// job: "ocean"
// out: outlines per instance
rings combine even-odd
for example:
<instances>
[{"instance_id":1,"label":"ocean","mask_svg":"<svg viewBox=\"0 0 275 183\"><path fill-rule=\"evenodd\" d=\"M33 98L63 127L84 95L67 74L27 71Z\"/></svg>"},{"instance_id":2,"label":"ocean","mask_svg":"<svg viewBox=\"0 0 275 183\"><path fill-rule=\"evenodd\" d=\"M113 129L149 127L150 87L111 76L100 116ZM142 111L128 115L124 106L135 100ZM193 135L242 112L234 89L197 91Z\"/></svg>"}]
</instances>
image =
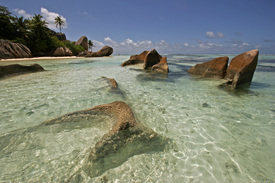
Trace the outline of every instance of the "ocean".
<instances>
[{"instance_id":1,"label":"ocean","mask_svg":"<svg viewBox=\"0 0 275 183\"><path fill-rule=\"evenodd\" d=\"M77 172L80 182L138 182L146 183L231 182L254 182L275 183L275 55L259 55L258 65L251 84L234 90L223 87L224 80L210 79L201 79L188 75L187 70L196 64L204 62L223 55L203 54L197 55L166 55L170 71L168 75L143 70L138 66L121 67L120 64L129 59L129 55L116 56L97 58L82 58L51 60L37 60L0 62L0 66L16 63L27 65L35 63L39 64L47 71L11 77L0 80L0 182L65 182ZM111 168L96 176L91 176L87 173L91 167L87 165L87 156L98 140L110 130L111 119L96 117L87 122L75 121L70 123L45 126L40 125L45 121L62 115L71 112L90 108L98 105L110 103L116 101L123 101L129 105L140 122L160 135L171 141L163 151L147 152L128 157L118 166ZM102 77L115 78L122 92L112 92L108 82ZM235 55L226 55L232 59ZM76 178L71 182L78 182Z\"/></svg>"}]
</instances>

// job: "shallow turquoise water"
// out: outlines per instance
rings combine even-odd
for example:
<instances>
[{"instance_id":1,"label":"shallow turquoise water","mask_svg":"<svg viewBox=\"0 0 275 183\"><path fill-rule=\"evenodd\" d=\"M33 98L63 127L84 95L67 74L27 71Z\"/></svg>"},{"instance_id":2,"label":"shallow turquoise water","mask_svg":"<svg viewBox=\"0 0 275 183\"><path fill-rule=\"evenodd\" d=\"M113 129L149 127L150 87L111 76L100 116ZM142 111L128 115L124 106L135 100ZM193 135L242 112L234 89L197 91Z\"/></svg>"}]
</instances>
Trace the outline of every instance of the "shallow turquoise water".
<instances>
[{"instance_id":1,"label":"shallow turquoise water","mask_svg":"<svg viewBox=\"0 0 275 183\"><path fill-rule=\"evenodd\" d=\"M156 132L172 140L175 144L161 152L146 153L130 157L120 166L110 169L97 177L89 177L85 175L85 182L161 182L275 182L275 55L261 55L251 86L234 91L227 90L218 86L224 81L218 80L201 80L188 75L186 71L193 65L217 57L217 55L168 55L168 61L170 72L167 76L144 71L137 67L120 67L121 63L129 58L129 56L116 56L105 58L72 59L48 61L42 60L22 62L22 64L37 63L44 67L47 71L8 78L0 81L0 182L14 181L19 182L61 182L68 179L73 173L85 164L85 159L91 148L110 129L111 119L98 117L90 123L82 122L63 125L55 125L45 127L37 126L46 120L71 112L115 101L124 101L131 106L139 121ZM110 92L108 84L102 76L116 79L123 94ZM0 65L11 64L2 61Z\"/></svg>"}]
</instances>

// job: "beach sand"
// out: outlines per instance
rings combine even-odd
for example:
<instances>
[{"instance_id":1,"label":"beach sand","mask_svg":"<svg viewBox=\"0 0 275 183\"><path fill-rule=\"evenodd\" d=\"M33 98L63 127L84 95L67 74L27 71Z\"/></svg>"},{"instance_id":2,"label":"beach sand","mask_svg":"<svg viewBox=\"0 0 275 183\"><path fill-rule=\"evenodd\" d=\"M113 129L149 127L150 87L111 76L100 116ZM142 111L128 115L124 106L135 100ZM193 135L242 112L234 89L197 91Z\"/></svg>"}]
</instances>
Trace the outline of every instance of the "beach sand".
<instances>
[{"instance_id":1,"label":"beach sand","mask_svg":"<svg viewBox=\"0 0 275 183\"><path fill-rule=\"evenodd\" d=\"M24 58L20 58L4 59L0 59L0 62L4 62L15 61L23 61L38 60L55 60L59 59L57 60L62 59L72 59L76 58L80 59L81 58L85 58L85 57L69 56L66 56L62 57L40 57Z\"/></svg>"}]
</instances>

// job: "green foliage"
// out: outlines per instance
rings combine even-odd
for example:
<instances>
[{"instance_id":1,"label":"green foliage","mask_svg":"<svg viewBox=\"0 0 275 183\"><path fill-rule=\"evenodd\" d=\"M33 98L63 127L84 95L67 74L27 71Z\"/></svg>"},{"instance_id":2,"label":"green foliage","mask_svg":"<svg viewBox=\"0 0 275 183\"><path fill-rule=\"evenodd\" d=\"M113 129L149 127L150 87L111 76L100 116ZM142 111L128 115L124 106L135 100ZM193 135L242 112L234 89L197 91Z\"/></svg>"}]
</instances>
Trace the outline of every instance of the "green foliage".
<instances>
[{"instance_id":1,"label":"green foliage","mask_svg":"<svg viewBox=\"0 0 275 183\"><path fill-rule=\"evenodd\" d=\"M13 23L14 17L11 16L11 12L7 9L9 8L0 5L0 39L7 39L11 40L16 38L15 33L16 35L16 29L14 24Z\"/></svg>"},{"instance_id":2,"label":"green foliage","mask_svg":"<svg viewBox=\"0 0 275 183\"><path fill-rule=\"evenodd\" d=\"M77 55L81 52L86 50L81 46L79 45L75 45L75 42L71 42L67 40L66 41L62 41L58 40L58 38L54 36L51 36L51 48L54 50L59 47L66 47L70 49L74 55Z\"/></svg>"},{"instance_id":3,"label":"green foliage","mask_svg":"<svg viewBox=\"0 0 275 183\"><path fill-rule=\"evenodd\" d=\"M77 55L81 52L86 50L82 47L83 46L73 44L72 42L68 41L62 41L64 42L66 47L70 49L73 53L75 55Z\"/></svg>"},{"instance_id":4,"label":"green foliage","mask_svg":"<svg viewBox=\"0 0 275 183\"><path fill-rule=\"evenodd\" d=\"M0 5L0 39L4 39L11 40L14 42L20 43L25 45L31 50L33 54L40 52L47 54L59 47L67 47L72 51L74 55L78 55L81 51L85 51L84 47L77 45L76 47L75 42L65 41L60 41L55 35L56 33L48 28L47 23L40 14L36 14L29 19L25 19L22 17L14 17L8 9L8 8ZM55 22L56 26L60 28L60 32L65 23L61 16L55 17ZM89 43L92 45L92 42Z\"/></svg>"}]
</instances>

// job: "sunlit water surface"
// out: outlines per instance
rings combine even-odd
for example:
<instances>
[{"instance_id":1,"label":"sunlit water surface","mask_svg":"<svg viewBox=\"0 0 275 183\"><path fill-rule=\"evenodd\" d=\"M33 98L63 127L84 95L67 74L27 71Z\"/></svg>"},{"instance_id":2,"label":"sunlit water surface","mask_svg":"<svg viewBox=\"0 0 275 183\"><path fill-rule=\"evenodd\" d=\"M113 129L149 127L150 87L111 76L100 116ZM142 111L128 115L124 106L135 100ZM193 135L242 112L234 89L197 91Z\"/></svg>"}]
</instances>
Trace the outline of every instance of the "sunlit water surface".
<instances>
[{"instance_id":1,"label":"sunlit water surface","mask_svg":"<svg viewBox=\"0 0 275 183\"><path fill-rule=\"evenodd\" d=\"M98 116L91 121L82 121L57 125L41 126L44 121L68 113L115 101L123 101L129 104L141 123L163 136L172 140L174 145L160 152L139 154L129 158L122 165L108 170L98 177L86 177L85 182L169 182L173 183L192 182L275 182L275 56L269 55L261 55L251 86L234 91L219 87L224 81L207 79L203 80L188 75L187 70L198 63L210 60L220 55L168 55L168 60L170 72L167 76L144 71L137 67L120 67L123 61L128 60L129 56L118 56L99 58L52 60L19 61L15 63L28 64L38 63L48 71L6 78L0 81L0 182L64 182L77 170L83 165L91 149L100 138L109 131L112 124L112 119ZM110 92L109 84L102 76L116 79L123 93ZM6 65L15 62L1 62L0 65Z\"/></svg>"}]
</instances>

